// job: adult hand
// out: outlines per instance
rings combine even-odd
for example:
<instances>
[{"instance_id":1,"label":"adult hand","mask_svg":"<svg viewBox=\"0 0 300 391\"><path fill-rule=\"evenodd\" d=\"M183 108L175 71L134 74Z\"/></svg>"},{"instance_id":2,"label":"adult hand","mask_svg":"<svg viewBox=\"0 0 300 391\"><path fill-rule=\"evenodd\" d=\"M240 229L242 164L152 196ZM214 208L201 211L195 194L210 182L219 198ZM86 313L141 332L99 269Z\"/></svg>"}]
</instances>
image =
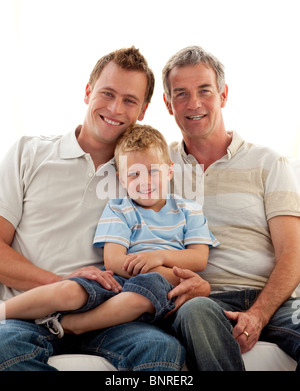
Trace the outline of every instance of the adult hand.
<instances>
[{"instance_id":1,"label":"adult hand","mask_svg":"<svg viewBox=\"0 0 300 391\"><path fill-rule=\"evenodd\" d=\"M84 267L77 270L66 277L64 277L64 279L72 277L83 277L88 279L97 281L97 282L105 288L109 290L111 290L115 292L120 292L122 289L121 285L114 279L112 271L105 271L101 270L96 267L92 266L87 266L89 267Z\"/></svg>"},{"instance_id":2,"label":"adult hand","mask_svg":"<svg viewBox=\"0 0 300 391\"><path fill-rule=\"evenodd\" d=\"M195 297L202 296L208 296L210 292L210 286L208 282L201 278L198 274L187 269L182 269L177 267L173 267L173 272L176 276L180 278L180 283L172 290L168 294L168 299L176 297L175 304L175 308L166 315L169 316L176 311L187 301Z\"/></svg>"},{"instance_id":3,"label":"adult hand","mask_svg":"<svg viewBox=\"0 0 300 391\"><path fill-rule=\"evenodd\" d=\"M236 339L240 346L241 354L251 350L254 346L258 340L262 330L262 323L257 316L251 313L251 310L244 312L240 312L224 311L226 315L229 319L234 321L236 324L232 332L233 337Z\"/></svg>"}]
</instances>

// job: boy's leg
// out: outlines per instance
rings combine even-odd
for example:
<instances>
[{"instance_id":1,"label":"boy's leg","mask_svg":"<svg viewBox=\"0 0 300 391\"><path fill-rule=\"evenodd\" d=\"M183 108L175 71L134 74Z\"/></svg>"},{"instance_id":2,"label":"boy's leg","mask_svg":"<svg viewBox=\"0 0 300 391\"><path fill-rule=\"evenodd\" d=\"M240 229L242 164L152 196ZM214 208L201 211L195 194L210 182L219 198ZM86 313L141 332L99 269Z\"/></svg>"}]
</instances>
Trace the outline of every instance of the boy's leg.
<instances>
[{"instance_id":1,"label":"boy's leg","mask_svg":"<svg viewBox=\"0 0 300 391\"><path fill-rule=\"evenodd\" d=\"M61 321L61 326L63 327L64 331L68 333L81 334L85 332L111 327L116 325L133 321L140 317L144 312L152 313L156 312L150 300L140 294L132 292L122 292L112 297L92 310L82 313L72 314L68 314L63 317Z\"/></svg>"},{"instance_id":2,"label":"boy's leg","mask_svg":"<svg viewBox=\"0 0 300 391\"><path fill-rule=\"evenodd\" d=\"M86 303L88 296L86 290L74 281L64 280L59 282L42 286L32 289L12 298L1 304L0 312L5 315L6 319L34 319L42 317L54 312L75 310L81 307Z\"/></svg>"},{"instance_id":3,"label":"boy's leg","mask_svg":"<svg viewBox=\"0 0 300 391\"><path fill-rule=\"evenodd\" d=\"M123 287L123 292L134 292L139 294L143 296L149 300L152 304L154 311L145 311L143 316L142 316L137 320L144 322L150 323L156 322L163 318L169 312L175 307L175 298L170 300L167 298L168 292L174 288L163 276L156 272L152 272L144 274L138 274L137 276L133 277L126 281Z\"/></svg>"}]
</instances>

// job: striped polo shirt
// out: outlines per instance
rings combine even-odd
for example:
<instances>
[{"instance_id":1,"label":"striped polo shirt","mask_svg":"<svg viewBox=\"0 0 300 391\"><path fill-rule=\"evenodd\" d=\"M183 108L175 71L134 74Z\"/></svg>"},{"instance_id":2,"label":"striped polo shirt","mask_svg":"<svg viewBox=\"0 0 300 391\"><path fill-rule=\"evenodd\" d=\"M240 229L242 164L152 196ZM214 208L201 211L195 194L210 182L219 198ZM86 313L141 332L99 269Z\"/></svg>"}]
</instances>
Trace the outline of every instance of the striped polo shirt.
<instances>
[{"instance_id":1,"label":"striped polo shirt","mask_svg":"<svg viewBox=\"0 0 300 391\"><path fill-rule=\"evenodd\" d=\"M268 148L245 142L236 132L232 132L232 141L228 148L226 155L208 167L204 173L201 169L196 173L200 166L194 157L186 154L182 143L175 142L170 145L170 155L178 169L179 175L174 175L173 185L176 192L186 198L184 183L193 183L194 189L198 182L204 186L204 196L203 211L208 220L211 231L217 237L221 244L217 247L210 250L208 264L205 270L199 274L211 284L212 291L218 291L250 288L257 289L262 289L275 265L275 259L274 250L268 226L268 220L275 216L284 215L300 216L300 195L299 186L293 170L288 160ZM192 169L183 171L185 164ZM180 172L189 177L182 178Z\"/></svg>"},{"instance_id":2,"label":"striped polo shirt","mask_svg":"<svg viewBox=\"0 0 300 391\"><path fill-rule=\"evenodd\" d=\"M94 245L98 247L104 246L105 242L112 242L120 244L124 246L128 249L128 254L146 251L166 249L165 250L183 249L190 244L207 244L211 246L218 246L218 241L209 230L206 219L203 214L201 206L193 201L172 198L168 198L164 207L158 212L141 207L129 198L113 199L109 201L99 221L94 240Z\"/></svg>"}]
</instances>

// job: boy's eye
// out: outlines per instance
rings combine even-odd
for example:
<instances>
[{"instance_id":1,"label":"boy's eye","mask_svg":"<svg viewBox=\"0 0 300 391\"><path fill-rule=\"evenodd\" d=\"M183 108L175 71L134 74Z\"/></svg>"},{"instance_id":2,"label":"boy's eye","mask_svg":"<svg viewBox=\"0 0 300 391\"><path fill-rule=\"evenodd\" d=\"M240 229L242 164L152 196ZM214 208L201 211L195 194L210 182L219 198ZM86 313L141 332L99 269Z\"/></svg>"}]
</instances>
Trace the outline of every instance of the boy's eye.
<instances>
[{"instance_id":1,"label":"boy's eye","mask_svg":"<svg viewBox=\"0 0 300 391\"><path fill-rule=\"evenodd\" d=\"M137 177L139 174L139 172L130 172L129 174L128 172L128 177Z\"/></svg>"},{"instance_id":2,"label":"boy's eye","mask_svg":"<svg viewBox=\"0 0 300 391\"><path fill-rule=\"evenodd\" d=\"M153 175L158 173L161 171L159 169L155 168L156 169L151 169L150 171L150 175Z\"/></svg>"}]
</instances>

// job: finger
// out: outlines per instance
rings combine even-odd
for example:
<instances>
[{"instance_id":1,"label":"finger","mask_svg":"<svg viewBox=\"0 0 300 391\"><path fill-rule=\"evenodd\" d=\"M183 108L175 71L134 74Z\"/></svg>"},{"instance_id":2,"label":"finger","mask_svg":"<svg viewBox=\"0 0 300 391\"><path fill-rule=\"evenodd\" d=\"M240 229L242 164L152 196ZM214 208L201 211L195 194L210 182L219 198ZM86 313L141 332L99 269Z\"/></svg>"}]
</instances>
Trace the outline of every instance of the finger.
<instances>
[{"instance_id":1,"label":"finger","mask_svg":"<svg viewBox=\"0 0 300 391\"><path fill-rule=\"evenodd\" d=\"M237 321L238 317L238 312L228 311L224 311L225 314L230 320Z\"/></svg>"},{"instance_id":2,"label":"finger","mask_svg":"<svg viewBox=\"0 0 300 391\"><path fill-rule=\"evenodd\" d=\"M144 265L144 261L141 259L139 258L135 260L133 269L132 270L132 275L136 276L137 275L139 274L141 269Z\"/></svg>"},{"instance_id":3,"label":"finger","mask_svg":"<svg viewBox=\"0 0 300 391\"><path fill-rule=\"evenodd\" d=\"M120 291L124 288L122 286L115 278L112 271L109 271L109 274L106 275L106 278L113 288L115 288L115 291Z\"/></svg>"},{"instance_id":4,"label":"finger","mask_svg":"<svg viewBox=\"0 0 300 391\"><path fill-rule=\"evenodd\" d=\"M180 296L182 297L178 297L175 301L175 307L166 314L165 317L166 318L170 316L174 313L185 303L186 299L184 296Z\"/></svg>"},{"instance_id":5,"label":"finger","mask_svg":"<svg viewBox=\"0 0 300 391\"><path fill-rule=\"evenodd\" d=\"M145 264L144 265L141 269L139 273L142 274L146 274L149 270L149 265Z\"/></svg>"},{"instance_id":6,"label":"finger","mask_svg":"<svg viewBox=\"0 0 300 391\"><path fill-rule=\"evenodd\" d=\"M133 272L136 265L139 261L138 258L134 258L136 259L130 260L128 261L127 270L128 273L130 274L134 274Z\"/></svg>"},{"instance_id":7,"label":"finger","mask_svg":"<svg viewBox=\"0 0 300 391\"><path fill-rule=\"evenodd\" d=\"M239 343L241 352L242 354L247 352L251 350L254 346L256 344L257 340L256 338L249 334L248 338L247 335L243 333L238 337L236 339L238 343Z\"/></svg>"},{"instance_id":8,"label":"finger","mask_svg":"<svg viewBox=\"0 0 300 391\"><path fill-rule=\"evenodd\" d=\"M190 286L190 284L186 281L188 280L185 280L171 290L168 294L168 299L169 299L185 294L188 289Z\"/></svg>"},{"instance_id":9,"label":"finger","mask_svg":"<svg viewBox=\"0 0 300 391\"><path fill-rule=\"evenodd\" d=\"M191 270L179 268L180 267L173 267L173 271L176 276L183 279L187 279L193 277L197 275L196 273L191 271Z\"/></svg>"},{"instance_id":10,"label":"finger","mask_svg":"<svg viewBox=\"0 0 300 391\"><path fill-rule=\"evenodd\" d=\"M127 269L129 265L132 261L133 260L136 258L136 254L129 254L127 257L125 263L124 261L123 269L127 271Z\"/></svg>"}]
</instances>

